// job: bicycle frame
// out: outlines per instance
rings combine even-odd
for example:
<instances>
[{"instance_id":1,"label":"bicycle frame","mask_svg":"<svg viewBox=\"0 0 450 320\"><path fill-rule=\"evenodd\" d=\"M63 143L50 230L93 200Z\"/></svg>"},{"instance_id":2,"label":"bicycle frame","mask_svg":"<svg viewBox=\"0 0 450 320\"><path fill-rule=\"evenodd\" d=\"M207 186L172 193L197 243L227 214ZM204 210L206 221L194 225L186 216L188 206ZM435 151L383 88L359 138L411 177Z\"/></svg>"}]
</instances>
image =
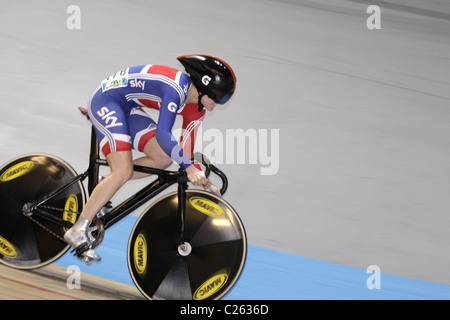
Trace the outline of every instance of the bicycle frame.
<instances>
[{"instance_id":1,"label":"bicycle frame","mask_svg":"<svg viewBox=\"0 0 450 320\"><path fill-rule=\"evenodd\" d=\"M181 169L178 171L170 171L141 166L134 165L134 171L158 176L157 179L121 203L105 215L99 218L103 225L104 229L108 228L166 189L173 184L178 183L179 214L180 228L180 240L183 244L184 221L185 213L185 191L188 187L187 185L188 179L185 172ZM31 204L26 204L23 210L25 215L31 215L35 213L64 227L71 227L67 222L51 215L38 207L75 183L88 179L88 191L90 195L98 183L99 173L101 166L108 166L107 161L100 158L100 152L97 137L93 127L91 128L91 139L89 165L87 171L73 178L63 186ZM208 160L200 154L202 163L207 167L208 175L210 170L219 176L222 181L222 186L221 193L224 194L227 188L228 183L225 174L217 168L210 164Z\"/></svg>"},{"instance_id":2,"label":"bicycle frame","mask_svg":"<svg viewBox=\"0 0 450 320\"><path fill-rule=\"evenodd\" d=\"M116 203L114 209L103 215L97 213L86 232L89 241L72 249L71 253L89 264L93 261L83 256L85 250L93 249L100 245L104 237L105 230L112 226L139 207L139 214L129 235L126 257L130 275L138 290L148 299L220 299L233 287L242 272L247 254L247 236L242 221L232 206L223 199L206 191L194 188L188 190L188 177L183 169L170 171L134 165L133 171L149 176L136 194L134 190L128 190L129 198ZM54 156L38 153L27 154L11 160L0 168L2 179L0 186L0 199L3 204L0 220L0 239L4 248L0 255L0 263L14 268L28 270L42 267L54 262L72 247L64 240L64 235L74 224L85 206L86 200L100 183L99 175L103 175L102 166L109 166L101 152L95 131L92 126L88 169L80 175L64 160ZM195 163L202 163L206 177L212 170L222 181L221 194L225 194L228 184L226 175L212 164L201 153L195 153ZM155 198L159 194L175 183L179 191L170 190Z\"/></svg>"},{"instance_id":3,"label":"bicycle frame","mask_svg":"<svg viewBox=\"0 0 450 320\"><path fill-rule=\"evenodd\" d=\"M141 166L134 165L134 171L149 174L157 175L158 179L154 181L120 204L101 218L105 228L106 229L130 213L149 200L175 183L179 182L179 191L182 195L187 187L180 177L185 176L181 171L177 172L164 170ZM87 171L88 177L88 191L90 195L98 182L99 172L100 166L109 166L106 160L100 158L99 146L96 134L92 127L91 137L90 164Z\"/></svg>"}]
</instances>

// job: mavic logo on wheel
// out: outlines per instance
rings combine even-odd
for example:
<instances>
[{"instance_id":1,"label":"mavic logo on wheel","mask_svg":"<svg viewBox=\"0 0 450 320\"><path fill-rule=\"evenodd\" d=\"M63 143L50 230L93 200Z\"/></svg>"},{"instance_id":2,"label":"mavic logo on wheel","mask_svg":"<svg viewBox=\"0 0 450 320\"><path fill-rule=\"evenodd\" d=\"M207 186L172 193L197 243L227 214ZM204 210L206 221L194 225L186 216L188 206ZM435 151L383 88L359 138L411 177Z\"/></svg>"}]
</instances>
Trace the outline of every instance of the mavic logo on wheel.
<instances>
[{"instance_id":1,"label":"mavic logo on wheel","mask_svg":"<svg viewBox=\"0 0 450 320\"><path fill-rule=\"evenodd\" d=\"M31 161L25 161L11 167L0 176L0 181L2 182L6 182L17 178L21 176L26 174L35 168L35 162Z\"/></svg>"},{"instance_id":2,"label":"mavic logo on wheel","mask_svg":"<svg viewBox=\"0 0 450 320\"><path fill-rule=\"evenodd\" d=\"M71 222L69 223L74 224L76 222L78 209L78 199L76 195L72 194L73 195L70 195L66 202L64 209L63 220L66 221ZM67 231L67 228L64 228L64 231Z\"/></svg>"},{"instance_id":3,"label":"mavic logo on wheel","mask_svg":"<svg viewBox=\"0 0 450 320\"><path fill-rule=\"evenodd\" d=\"M0 236L0 254L9 258L15 258L17 257L17 253L15 249L12 244L7 241L7 240Z\"/></svg>"},{"instance_id":4,"label":"mavic logo on wheel","mask_svg":"<svg viewBox=\"0 0 450 320\"><path fill-rule=\"evenodd\" d=\"M195 292L193 296L194 300L202 300L206 299L214 294L218 291L224 286L228 279L228 274L226 273L221 273L216 275L215 275L210 278L201 285Z\"/></svg>"},{"instance_id":5,"label":"mavic logo on wheel","mask_svg":"<svg viewBox=\"0 0 450 320\"><path fill-rule=\"evenodd\" d=\"M209 200L202 197L192 197L190 200L191 205L196 209L206 215L214 217L220 217L225 215L225 213L223 209L217 204L212 201Z\"/></svg>"},{"instance_id":6,"label":"mavic logo on wheel","mask_svg":"<svg viewBox=\"0 0 450 320\"><path fill-rule=\"evenodd\" d=\"M146 239L143 233L140 233L137 237L135 241L134 250L134 260L135 268L138 274L143 275L146 273L147 261L147 248Z\"/></svg>"}]
</instances>

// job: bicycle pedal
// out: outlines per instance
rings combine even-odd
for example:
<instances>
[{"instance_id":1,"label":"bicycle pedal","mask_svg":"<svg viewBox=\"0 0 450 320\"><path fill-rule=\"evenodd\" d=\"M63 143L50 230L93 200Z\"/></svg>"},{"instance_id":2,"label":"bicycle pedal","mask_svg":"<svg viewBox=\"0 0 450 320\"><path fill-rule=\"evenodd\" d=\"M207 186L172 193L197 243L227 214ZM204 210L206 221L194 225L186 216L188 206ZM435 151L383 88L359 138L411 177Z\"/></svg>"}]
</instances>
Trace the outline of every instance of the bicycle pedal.
<instances>
[{"instance_id":1,"label":"bicycle pedal","mask_svg":"<svg viewBox=\"0 0 450 320\"><path fill-rule=\"evenodd\" d=\"M86 241L86 243L84 243L75 248L74 247L71 251L71 253L73 253L75 257L76 256L80 258L82 258L82 254L89 249L89 245Z\"/></svg>"},{"instance_id":2,"label":"bicycle pedal","mask_svg":"<svg viewBox=\"0 0 450 320\"><path fill-rule=\"evenodd\" d=\"M81 259L88 265L92 264L92 260L93 261L90 257L85 256Z\"/></svg>"}]
</instances>

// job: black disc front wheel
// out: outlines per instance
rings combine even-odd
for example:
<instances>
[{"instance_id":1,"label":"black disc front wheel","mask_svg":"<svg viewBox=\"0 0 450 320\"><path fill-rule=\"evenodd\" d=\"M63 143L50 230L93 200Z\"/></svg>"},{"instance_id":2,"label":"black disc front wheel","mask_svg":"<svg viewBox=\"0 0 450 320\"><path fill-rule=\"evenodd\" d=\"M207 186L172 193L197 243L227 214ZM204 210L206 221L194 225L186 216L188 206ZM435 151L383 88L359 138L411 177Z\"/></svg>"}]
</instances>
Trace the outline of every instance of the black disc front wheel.
<instances>
[{"instance_id":1,"label":"black disc front wheel","mask_svg":"<svg viewBox=\"0 0 450 320\"><path fill-rule=\"evenodd\" d=\"M186 190L186 209L184 239L184 243L180 243L180 230L178 214L178 200L177 193L172 193L160 199L146 210L137 221L130 237L128 247L128 265L133 281L144 296L150 299L181 300L221 299L233 286L239 277L243 269L246 257L247 247L247 240L243 225L239 217L232 207L220 197L198 190Z\"/></svg>"}]
</instances>

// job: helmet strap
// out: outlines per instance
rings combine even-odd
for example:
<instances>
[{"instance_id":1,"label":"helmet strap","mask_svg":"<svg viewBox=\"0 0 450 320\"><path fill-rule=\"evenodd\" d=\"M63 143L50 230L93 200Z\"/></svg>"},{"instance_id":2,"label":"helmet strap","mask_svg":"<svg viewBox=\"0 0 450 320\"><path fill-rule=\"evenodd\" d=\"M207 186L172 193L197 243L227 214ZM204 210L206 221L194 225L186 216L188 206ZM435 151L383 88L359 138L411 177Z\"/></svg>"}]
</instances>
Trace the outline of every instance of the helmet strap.
<instances>
[{"instance_id":1,"label":"helmet strap","mask_svg":"<svg viewBox=\"0 0 450 320\"><path fill-rule=\"evenodd\" d=\"M203 110L204 106L201 102L201 98L206 94L200 93L199 92L198 101L198 111L201 112Z\"/></svg>"}]
</instances>

